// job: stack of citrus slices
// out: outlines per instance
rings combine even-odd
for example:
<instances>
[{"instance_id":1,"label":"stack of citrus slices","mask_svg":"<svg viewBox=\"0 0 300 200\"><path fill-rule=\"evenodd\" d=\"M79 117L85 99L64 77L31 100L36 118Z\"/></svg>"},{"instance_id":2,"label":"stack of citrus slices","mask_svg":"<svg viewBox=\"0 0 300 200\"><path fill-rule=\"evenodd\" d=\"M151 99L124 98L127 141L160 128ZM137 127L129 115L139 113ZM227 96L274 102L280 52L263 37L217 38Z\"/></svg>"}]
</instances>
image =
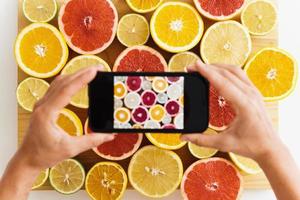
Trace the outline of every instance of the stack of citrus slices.
<instances>
[{"instance_id":1,"label":"stack of citrus slices","mask_svg":"<svg viewBox=\"0 0 300 200\"><path fill-rule=\"evenodd\" d=\"M186 68L201 59L207 64L225 64L243 68L249 78L262 94L265 101L277 101L285 98L292 93L297 81L297 63L291 55L282 49L264 46L256 52L252 52L255 39L273 33L277 22L277 8L271 0L229 0L215 1L199 0L177 1L149 0L128 0L124 1L96 0L84 1L84 7L81 0L68 0L59 5L53 0L22 0L23 13L29 25L23 28L17 37L15 45L15 57L20 70L20 80L16 93L19 105L27 113L32 112L35 104L45 95L53 78L59 74L72 74L83 68L99 65L103 66L103 71L128 72L186 72ZM85 184L85 189L90 198L96 200L121 199L127 187L128 180L133 188L145 196L152 198L161 198L169 195L180 186L183 199L220 199L231 200L239 198L242 190L243 180L239 170L247 174L256 174L262 171L255 161L229 152L229 156L235 167L230 161L217 157L217 149L201 147L180 140L181 133L174 134L158 133L146 133L144 139L142 133L116 134L114 139L93 149L92 153L102 161L94 158L86 165L85 155L77 157L80 161L72 159L65 160L49 169L43 170L31 188L35 189L43 185L48 179L53 188L62 194L70 194L79 191ZM163 78L154 79L149 76L141 81L137 79L117 82L114 87L115 103L115 118L124 124L131 118L135 121L134 128L142 128L142 122L149 118L152 123L144 123L143 126L152 126L169 119L164 119L168 109L152 102L164 101L164 95L175 95L167 89L168 81ZM63 131L74 137L92 133L88 126L87 116L81 112L88 108L87 88L83 88L72 97L69 107L61 110L56 122ZM209 122L209 129L203 133L209 135L218 134L228 128L236 115L232 104L211 85L209 107L210 111ZM176 106L184 107L183 95L176 98ZM185 162L193 159L201 159L188 166ZM130 110L134 110L135 116L131 116Z\"/></svg>"}]
</instances>

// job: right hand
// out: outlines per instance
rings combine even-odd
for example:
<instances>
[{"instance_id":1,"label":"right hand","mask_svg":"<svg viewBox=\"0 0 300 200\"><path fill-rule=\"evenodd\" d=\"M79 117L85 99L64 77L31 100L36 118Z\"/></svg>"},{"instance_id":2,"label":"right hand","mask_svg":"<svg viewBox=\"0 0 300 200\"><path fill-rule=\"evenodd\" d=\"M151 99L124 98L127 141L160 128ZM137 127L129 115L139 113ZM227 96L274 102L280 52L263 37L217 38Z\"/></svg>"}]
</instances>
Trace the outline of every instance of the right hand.
<instances>
[{"instance_id":1,"label":"right hand","mask_svg":"<svg viewBox=\"0 0 300 200\"><path fill-rule=\"evenodd\" d=\"M244 156L249 157L255 160L264 159L266 154L268 154L278 148L282 143L273 127L270 119L267 113L261 94L251 82L248 78L243 70L236 66L222 65L207 65L199 61L195 65L188 68L189 71L197 71L208 80L213 87L225 98L230 102L236 113L236 117L226 130L216 135L190 134L182 135L181 140L189 141L200 146L215 148L225 152L232 152Z\"/></svg>"}]
</instances>

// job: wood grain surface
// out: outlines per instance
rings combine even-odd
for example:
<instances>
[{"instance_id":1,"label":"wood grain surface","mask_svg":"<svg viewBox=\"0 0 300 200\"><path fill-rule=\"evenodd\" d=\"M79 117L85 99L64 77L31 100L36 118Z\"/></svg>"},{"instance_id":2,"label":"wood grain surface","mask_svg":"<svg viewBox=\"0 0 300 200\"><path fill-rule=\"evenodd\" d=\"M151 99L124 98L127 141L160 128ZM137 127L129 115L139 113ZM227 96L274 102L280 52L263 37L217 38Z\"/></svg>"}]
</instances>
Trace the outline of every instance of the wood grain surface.
<instances>
[{"instance_id":1,"label":"wood grain surface","mask_svg":"<svg viewBox=\"0 0 300 200\"><path fill-rule=\"evenodd\" d=\"M273 47L278 45L278 31L277 26L272 32L265 36L252 36L253 48L252 55L263 47ZM256 175L244 175L244 189L258 189L271 188L264 174L261 173ZM103 52L98 55L108 63L112 67L115 60L121 51L126 48L115 38L114 42ZM30 113L18 106L18 144L22 142L22 137L28 126L30 117ZM76 159L82 163L86 171L86 172L97 162L105 160L98 156L91 150L77 156ZM191 164L197 160L190 154L186 145L182 148L175 151L182 159L185 169ZM278 128L278 103L274 102L275 103L266 103L267 108L275 127ZM119 20L125 13L132 13L132 12L127 5L124 0L112 0L118 10ZM19 0L18 25L19 31L30 23L25 17L22 12L22 0ZM70 105L66 107L75 112L80 118L83 124L85 122L87 115L86 110L77 108ZM164 51L154 44L153 40L150 38L146 45L150 46L162 53L166 60L168 61L173 54ZM18 83L28 77L22 70L18 69ZM124 168L127 172L127 169L130 158L128 158L122 161L118 161ZM37 190L53 190L48 181L44 185ZM214 22L203 17L205 24L205 29ZM229 159L228 154L219 152L216 156L220 156ZM143 138L142 146L150 144L146 137ZM199 44L192 51L199 55ZM74 52L70 50L70 54L69 59L78 55ZM186 2L192 4L192 0L171 0L176 1ZM57 26L57 16L50 23ZM65 1L61 0L57 0L59 7ZM149 21L152 13L151 13L145 15ZM50 78L45 81L51 82L54 78ZM128 185L128 190L133 188L129 185ZM170 0L164 0L169 2Z\"/></svg>"}]
</instances>

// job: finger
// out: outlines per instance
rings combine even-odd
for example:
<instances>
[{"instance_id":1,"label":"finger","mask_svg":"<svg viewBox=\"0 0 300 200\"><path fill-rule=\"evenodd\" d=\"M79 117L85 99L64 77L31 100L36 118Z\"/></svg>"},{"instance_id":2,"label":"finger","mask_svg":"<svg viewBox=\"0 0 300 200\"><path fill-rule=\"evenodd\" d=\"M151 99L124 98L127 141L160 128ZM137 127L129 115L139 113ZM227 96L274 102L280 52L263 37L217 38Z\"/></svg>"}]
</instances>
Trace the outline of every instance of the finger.
<instances>
[{"instance_id":1,"label":"finger","mask_svg":"<svg viewBox=\"0 0 300 200\"><path fill-rule=\"evenodd\" d=\"M186 134L182 135L180 139L184 141L190 142L199 146L211 148L220 149L223 147L220 145L222 140L223 140L221 135L205 135L200 133L196 134L196 133L194 134Z\"/></svg>"}]
</instances>

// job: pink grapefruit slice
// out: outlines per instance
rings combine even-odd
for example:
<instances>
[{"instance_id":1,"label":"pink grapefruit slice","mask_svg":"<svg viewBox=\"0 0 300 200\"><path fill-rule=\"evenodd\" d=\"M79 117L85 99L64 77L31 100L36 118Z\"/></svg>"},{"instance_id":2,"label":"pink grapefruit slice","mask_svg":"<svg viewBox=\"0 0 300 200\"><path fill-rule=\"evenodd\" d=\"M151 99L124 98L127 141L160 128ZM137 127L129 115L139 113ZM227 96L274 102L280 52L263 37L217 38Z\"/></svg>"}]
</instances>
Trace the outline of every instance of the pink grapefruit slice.
<instances>
[{"instance_id":1,"label":"pink grapefruit slice","mask_svg":"<svg viewBox=\"0 0 300 200\"><path fill-rule=\"evenodd\" d=\"M190 166L184 173L181 185L181 192L184 200L211 200L215 199L230 200L236 200L240 195L242 191L242 176L234 166L228 161L222 158L211 158L197 161Z\"/></svg>"},{"instance_id":2,"label":"pink grapefruit slice","mask_svg":"<svg viewBox=\"0 0 300 200\"><path fill-rule=\"evenodd\" d=\"M96 148L93 148L93 151L98 155L103 158L110 160L123 160L131 156L137 151L141 144L143 138L143 134L131 133L120 133L115 136L114 140L104 143ZM84 130L85 134L86 134L93 132L89 129L88 125L88 121L87 119L85 125Z\"/></svg>"},{"instance_id":3,"label":"pink grapefruit slice","mask_svg":"<svg viewBox=\"0 0 300 200\"><path fill-rule=\"evenodd\" d=\"M126 49L119 55L115 62L113 69L113 71L128 72L158 72L167 71L167 64L164 58L159 52L152 48L147 46L134 46Z\"/></svg>"},{"instance_id":4,"label":"pink grapefruit slice","mask_svg":"<svg viewBox=\"0 0 300 200\"><path fill-rule=\"evenodd\" d=\"M204 16L210 19L219 21L224 20L228 20L233 18L239 14L243 8L246 2L245 0L194 0L194 3L199 12Z\"/></svg>"},{"instance_id":5,"label":"pink grapefruit slice","mask_svg":"<svg viewBox=\"0 0 300 200\"><path fill-rule=\"evenodd\" d=\"M226 129L230 123L234 120L235 116L235 112L230 104L224 97L220 96L216 89L211 86L210 85L210 89L209 108L209 127L217 131L222 131Z\"/></svg>"},{"instance_id":6,"label":"pink grapefruit slice","mask_svg":"<svg viewBox=\"0 0 300 200\"><path fill-rule=\"evenodd\" d=\"M118 20L118 16L117 11L112 1L108 0L67 0L62 6L60 10L58 18L58 22L59 28L65 38L67 43L71 49L78 53L83 54L96 54L101 52L105 50L112 42L116 34Z\"/></svg>"}]
</instances>

